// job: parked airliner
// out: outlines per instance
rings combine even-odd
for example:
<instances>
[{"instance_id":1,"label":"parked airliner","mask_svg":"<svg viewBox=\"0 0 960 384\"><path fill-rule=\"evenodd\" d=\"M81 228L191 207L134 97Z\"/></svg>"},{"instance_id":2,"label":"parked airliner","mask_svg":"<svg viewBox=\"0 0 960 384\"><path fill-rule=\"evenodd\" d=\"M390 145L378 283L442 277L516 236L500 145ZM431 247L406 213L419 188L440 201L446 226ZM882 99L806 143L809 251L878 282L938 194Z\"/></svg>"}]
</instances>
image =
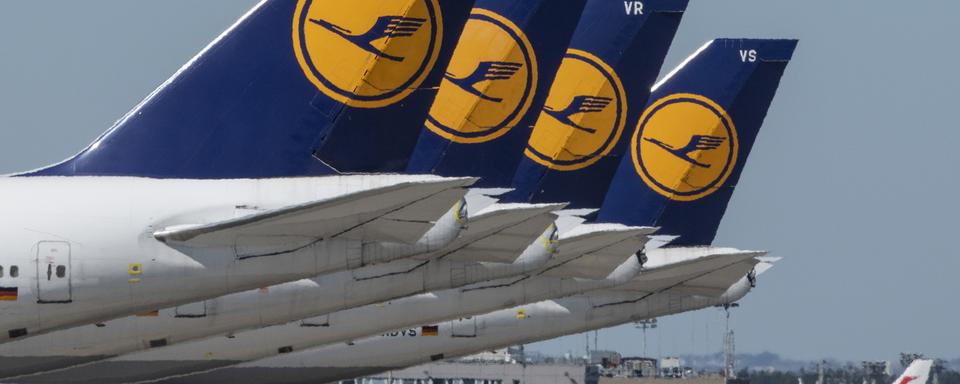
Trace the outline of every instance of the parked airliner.
<instances>
[{"instance_id":1,"label":"parked airliner","mask_svg":"<svg viewBox=\"0 0 960 384\"><path fill-rule=\"evenodd\" d=\"M454 249L442 261L423 256L386 265L336 274L166 309L153 316L134 317L47 335L39 339L20 342L4 348L7 357L0 375L20 374L103 358L140 349L161 347L188 340L308 317L430 290L444 289L533 271L547 259L515 258L529 241L511 242L512 250L494 248L506 245L505 235L523 239L517 231L502 231L525 220L522 230L533 240L549 223L529 219L521 213L537 210L542 216L551 210L538 206L512 206L507 211L502 204L500 211L475 214L469 229L456 242L443 249ZM612 33L631 37L594 51L615 65L604 72L579 66L585 53L565 56L562 66L559 59L566 43L561 33L537 34L530 40L537 48L529 53L536 58L542 88L549 84L547 61L554 61L564 69L560 82L581 74L601 83L609 76L617 78L620 109L626 108L624 90L638 93L631 100L632 109L640 109L677 26L686 2L671 0L650 3L647 16L624 15L620 9L605 1L591 1L585 11L587 20L568 26L577 41L596 39ZM550 6L547 2L521 9L510 9L508 2L482 1L470 19L454 60L469 60L475 44L495 44L489 41L472 41L472 34L482 32L486 14L504 13L503 17L520 23L515 32L535 34L542 24L536 20L554 18L559 14L578 12L575 7L547 11L537 10ZM633 236L649 233L649 229L609 225L579 228L574 237L565 237L559 247L572 249L561 259L567 262ZM621 27L600 31L585 26L612 13ZM493 179L510 167L473 166L474 176ZM609 181L600 181L590 188L563 188L572 194L589 191L591 196L603 196ZM488 223L485 213L497 213L500 221L496 225ZM595 205L599 203L574 198L570 201L580 205ZM533 118L539 113L540 107L536 105L527 112ZM496 150L500 152L509 146L499 139ZM416 158L428 156L430 151L416 151ZM596 58L592 65L606 68L606 64ZM440 100L435 103L439 109L450 100ZM486 88L483 92L497 92L497 88ZM484 233L500 232L495 236L485 237ZM498 266L488 263L514 262ZM590 246L578 246L589 239ZM290 303L308 303L291 307ZM503 220L505 215L516 221ZM562 87L552 92L566 91ZM519 72L520 66L511 66Z\"/></svg>"}]
</instances>

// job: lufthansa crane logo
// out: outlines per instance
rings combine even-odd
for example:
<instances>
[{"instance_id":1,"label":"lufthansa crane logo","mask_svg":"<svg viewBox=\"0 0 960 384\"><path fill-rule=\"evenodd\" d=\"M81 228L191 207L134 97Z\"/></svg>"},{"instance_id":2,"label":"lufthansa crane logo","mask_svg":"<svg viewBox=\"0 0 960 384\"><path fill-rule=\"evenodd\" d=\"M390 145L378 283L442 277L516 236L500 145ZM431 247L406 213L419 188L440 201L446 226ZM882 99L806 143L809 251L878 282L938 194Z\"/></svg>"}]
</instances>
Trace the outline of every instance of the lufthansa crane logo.
<instances>
[{"instance_id":1,"label":"lufthansa crane logo","mask_svg":"<svg viewBox=\"0 0 960 384\"><path fill-rule=\"evenodd\" d=\"M537 63L532 46L521 30L508 19L488 10L475 8L466 24L425 124L433 133L452 141L462 143L480 143L495 139L507 133L523 116L530 106L537 81Z\"/></svg>"},{"instance_id":2,"label":"lufthansa crane logo","mask_svg":"<svg viewBox=\"0 0 960 384\"><path fill-rule=\"evenodd\" d=\"M584 168L596 162L610 151L617 143L623 131L627 107L623 85L614 70L596 56L584 51L571 49L566 54L559 68L542 111L536 123L525 151L527 157L548 168L566 171Z\"/></svg>"},{"instance_id":3,"label":"lufthansa crane logo","mask_svg":"<svg viewBox=\"0 0 960 384\"><path fill-rule=\"evenodd\" d=\"M637 172L651 189L672 200L691 201L706 197L721 187L731 173L737 161L738 142L736 129L730 117L722 107L706 97L692 94L674 94L656 101L643 114L631 143L633 162Z\"/></svg>"},{"instance_id":4,"label":"lufthansa crane logo","mask_svg":"<svg viewBox=\"0 0 960 384\"><path fill-rule=\"evenodd\" d=\"M293 44L297 60L306 77L324 94L347 105L362 108L379 108L400 101L421 85L435 63L439 52L442 34L442 21L438 0L369 0L346 2L311 0L299 0L293 23Z\"/></svg>"}]
</instances>

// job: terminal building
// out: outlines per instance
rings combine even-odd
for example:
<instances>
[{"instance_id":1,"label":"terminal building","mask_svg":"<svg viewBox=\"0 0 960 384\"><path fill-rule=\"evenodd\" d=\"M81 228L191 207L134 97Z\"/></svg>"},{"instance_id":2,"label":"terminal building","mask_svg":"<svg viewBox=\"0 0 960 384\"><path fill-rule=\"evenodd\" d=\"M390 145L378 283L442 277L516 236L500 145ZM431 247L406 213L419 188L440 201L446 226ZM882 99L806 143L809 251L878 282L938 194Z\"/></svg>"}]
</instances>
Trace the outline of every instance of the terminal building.
<instances>
[{"instance_id":1,"label":"terminal building","mask_svg":"<svg viewBox=\"0 0 960 384\"><path fill-rule=\"evenodd\" d=\"M340 382L340 384L598 384L598 376L595 369L593 374L588 374L589 367L581 365L543 364L530 365L506 363L495 364L489 363L463 362L441 362L428 364L366 377Z\"/></svg>"},{"instance_id":2,"label":"terminal building","mask_svg":"<svg viewBox=\"0 0 960 384\"><path fill-rule=\"evenodd\" d=\"M646 384L665 384L681 378L686 384L718 384L724 381L721 377L696 377L691 369L684 366L681 359L674 357L666 357L660 360L643 357L623 357L615 351L592 350L583 358L548 358L525 355L522 348L512 347L478 354L454 360L438 362L342 381L337 384L627 384L640 382Z\"/></svg>"}]
</instances>

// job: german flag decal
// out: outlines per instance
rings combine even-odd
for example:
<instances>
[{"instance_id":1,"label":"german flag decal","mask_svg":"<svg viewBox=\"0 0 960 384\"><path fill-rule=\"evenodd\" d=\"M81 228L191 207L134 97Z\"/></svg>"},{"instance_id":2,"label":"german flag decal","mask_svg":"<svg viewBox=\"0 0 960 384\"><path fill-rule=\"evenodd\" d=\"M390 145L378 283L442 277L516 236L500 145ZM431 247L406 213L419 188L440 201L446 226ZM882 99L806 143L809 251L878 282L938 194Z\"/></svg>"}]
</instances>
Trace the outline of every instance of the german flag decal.
<instances>
[{"instance_id":1,"label":"german flag decal","mask_svg":"<svg viewBox=\"0 0 960 384\"><path fill-rule=\"evenodd\" d=\"M421 333L422 336L438 336L439 332L438 326L434 325L430 326L422 326Z\"/></svg>"},{"instance_id":2,"label":"german flag decal","mask_svg":"<svg viewBox=\"0 0 960 384\"><path fill-rule=\"evenodd\" d=\"M0 287L0 301L16 301L18 297L18 287Z\"/></svg>"}]
</instances>

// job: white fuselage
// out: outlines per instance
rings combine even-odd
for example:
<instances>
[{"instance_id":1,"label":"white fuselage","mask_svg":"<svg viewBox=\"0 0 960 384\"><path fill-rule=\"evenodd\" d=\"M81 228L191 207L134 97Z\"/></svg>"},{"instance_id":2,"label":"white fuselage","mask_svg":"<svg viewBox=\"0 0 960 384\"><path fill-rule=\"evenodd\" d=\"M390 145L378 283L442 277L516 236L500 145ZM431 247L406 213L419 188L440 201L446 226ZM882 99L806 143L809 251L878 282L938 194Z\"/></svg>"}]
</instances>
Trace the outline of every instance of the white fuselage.
<instances>
[{"instance_id":1,"label":"white fuselage","mask_svg":"<svg viewBox=\"0 0 960 384\"><path fill-rule=\"evenodd\" d=\"M248 215L252 213L341 196L346 193L405 182L431 179L424 176L374 175L260 180L161 180L119 177L40 177L0 179L0 212L4 212L0 227L0 264L7 272L0 280L0 286L16 288L15 300L0 301L0 342L62 328L103 321L119 317L323 274L348 268L347 249L356 249L358 240L332 238L288 253L240 260L231 252L209 252L198 255L186 255L155 239L153 233L168 226L204 224ZM16 277L8 273L15 267L20 271Z\"/></svg>"},{"instance_id":2,"label":"white fuselage","mask_svg":"<svg viewBox=\"0 0 960 384\"><path fill-rule=\"evenodd\" d=\"M178 383L219 383L221 377L247 376L245 370L264 368L279 368L276 373L288 378L297 374L283 371L286 367L295 372L303 367L313 371L312 382L327 382L411 366L436 360L449 359L514 345L535 342L571 334L618 325L632 321L695 310L732 302L729 294L716 299L668 292L654 294L637 301L638 296L617 292L598 292L561 299L542 301L472 317L445 322L438 325L436 336L405 337L394 332L347 344L341 343L243 364L219 371L182 378ZM746 294L750 284L744 279L731 288ZM240 379L232 382L237 384L245 382ZM621 304L605 305L622 301Z\"/></svg>"},{"instance_id":3,"label":"white fuselage","mask_svg":"<svg viewBox=\"0 0 960 384\"><path fill-rule=\"evenodd\" d=\"M381 335L345 343L330 344L322 347L282 354L269 358L195 374L178 377L173 381L180 384L195 383L225 383L238 384L253 383L264 376L284 378L284 382L297 383L332 382L414 365L431 361L458 357L513 345L533 342L585 331L608 327L636 320L685 312L736 301L749 291L750 283L744 278L737 282L721 297L712 298L689 295L668 291L651 295L647 294L611 291L600 291L561 299L547 300L500 310L480 315L447 321L436 325L436 337L424 327L387 331ZM142 372L166 366L158 361L125 361L115 366ZM216 367L211 362L194 361L193 366L198 370L202 368L211 369Z\"/></svg>"},{"instance_id":4,"label":"white fuselage","mask_svg":"<svg viewBox=\"0 0 960 384\"><path fill-rule=\"evenodd\" d=\"M97 326L90 325L57 331L0 346L0 377L32 373L30 366L46 370L132 352L156 346L166 346L191 340L280 324L430 291L447 289L498 278L506 278L530 272L541 265L450 262L439 259L425 260L404 260L347 271L343 271L254 290L250 290L161 310L147 316L134 316L108 321ZM531 240L531 246L524 255L534 259L549 260L551 250L540 241ZM52 358L39 367L30 360L26 366L18 366L17 361L8 357Z\"/></svg>"},{"instance_id":5,"label":"white fuselage","mask_svg":"<svg viewBox=\"0 0 960 384\"><path fill-rule=\"evenodd\" d=\"M440 322L448 319L474 315L546 299L572 295L583 292L618 285L629 279L633 275L605 280L588 280L542 276L527 279L519 278L490 281L457 289L450 289L412 296L384 303L364 306L292 323L235 333L228 338L213 338L153 349L121 356L98 363L38 376L44 380L106 383L151 380L177 374L182 374L264 358L291 351L297 351L328 344L358 339L400 328ZM50 361L80 363L83 359L49 356Z\"/></svg>"}]
</instances>

